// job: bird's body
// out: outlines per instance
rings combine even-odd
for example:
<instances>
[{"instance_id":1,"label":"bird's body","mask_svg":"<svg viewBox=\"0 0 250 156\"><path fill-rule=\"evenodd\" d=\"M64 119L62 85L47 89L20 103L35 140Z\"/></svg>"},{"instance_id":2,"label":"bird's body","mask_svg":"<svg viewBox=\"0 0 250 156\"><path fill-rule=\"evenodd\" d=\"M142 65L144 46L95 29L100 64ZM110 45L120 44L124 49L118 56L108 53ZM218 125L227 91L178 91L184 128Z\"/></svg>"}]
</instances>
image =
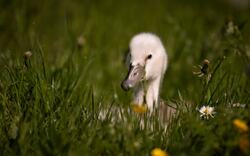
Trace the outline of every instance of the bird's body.
<instances>
[{"instance_id":1,"label":"bird's body","mask_svg":"<svg viewBox=\"0 0 250 156\"><path fill-rule=\"evenodd\" d=\"M136 35L131 39L129 47L130 51L129 55L130 55L128 62L129 62L130 69L128 74L125 80L123 81L122 86L126 91L130 88L133 88L134 92L134 98L133 103L140 105L146 103L149 109L152 111L154 107L158 107L160 87L167 67L168 59L166 51L160 39L156 35L149 33L141 33ZM143 100L146 99L146 101Z\"/></svg>"}]
</instances>

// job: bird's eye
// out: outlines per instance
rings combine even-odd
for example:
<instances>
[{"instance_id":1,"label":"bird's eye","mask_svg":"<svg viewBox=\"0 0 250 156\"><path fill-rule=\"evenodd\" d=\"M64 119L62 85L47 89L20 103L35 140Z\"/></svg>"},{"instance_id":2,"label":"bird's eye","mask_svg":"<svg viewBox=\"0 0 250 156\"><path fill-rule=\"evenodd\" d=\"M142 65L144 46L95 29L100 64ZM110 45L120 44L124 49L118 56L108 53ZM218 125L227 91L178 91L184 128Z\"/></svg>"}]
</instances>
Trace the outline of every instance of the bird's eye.
<instances>
[{"instance_id":1,"label":"bird's eye","mask_svg":"<svg viewBox=\"0 0 250 156\"><path fill-rule=\"evenodd\" d=\"M147 57L147 59L151 59L152 58L152 54L149 54Z\"/></svg>"}]
</instances>

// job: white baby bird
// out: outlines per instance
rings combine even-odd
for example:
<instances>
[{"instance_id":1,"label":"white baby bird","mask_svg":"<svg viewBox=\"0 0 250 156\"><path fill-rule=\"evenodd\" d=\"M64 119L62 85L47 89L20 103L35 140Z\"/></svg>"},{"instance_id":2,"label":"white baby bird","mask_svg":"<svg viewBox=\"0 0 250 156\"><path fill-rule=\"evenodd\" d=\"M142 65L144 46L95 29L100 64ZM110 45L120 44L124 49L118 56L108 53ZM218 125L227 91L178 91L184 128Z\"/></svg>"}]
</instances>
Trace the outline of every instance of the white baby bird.
<instances>
[{"instance_id":1,"label":"white baby bird","mask_svg":"<svg viewBox=\"0 0 250 156\"><path fill-rule=\"evenodd\" d=\"M141 33L136 35L131 39L129 47L130 49L128 60L129 64L129 71L125 79L122 83L122 88L127 91L129 88L133 88L134 92L134 98L133 103L140 105L146 103L148 108L152 111L154 107L158 107L159 99L159 94L160 88L165 72L167 68L168 59L166 51L159 37L151 33Z\"/></svg>"}]
</instances>

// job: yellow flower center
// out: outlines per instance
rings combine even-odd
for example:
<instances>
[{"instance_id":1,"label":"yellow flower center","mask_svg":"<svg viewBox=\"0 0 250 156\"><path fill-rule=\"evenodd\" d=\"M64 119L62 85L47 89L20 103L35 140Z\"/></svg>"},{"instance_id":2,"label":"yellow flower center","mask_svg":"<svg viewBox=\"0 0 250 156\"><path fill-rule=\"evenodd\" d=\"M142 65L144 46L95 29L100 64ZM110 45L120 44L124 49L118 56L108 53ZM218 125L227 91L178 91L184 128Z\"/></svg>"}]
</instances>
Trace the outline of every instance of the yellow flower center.
<instances>
[{"instance_id":1,"label":"yellow flower center","mask_svg":"<svg viewBox=\"0 0 250 156\"><path fill-rule=\"evenodd\" d=\"M207 108L204 110L205 115L206 114L210 113L209 112Z\"/></svg>"}]
</instances>

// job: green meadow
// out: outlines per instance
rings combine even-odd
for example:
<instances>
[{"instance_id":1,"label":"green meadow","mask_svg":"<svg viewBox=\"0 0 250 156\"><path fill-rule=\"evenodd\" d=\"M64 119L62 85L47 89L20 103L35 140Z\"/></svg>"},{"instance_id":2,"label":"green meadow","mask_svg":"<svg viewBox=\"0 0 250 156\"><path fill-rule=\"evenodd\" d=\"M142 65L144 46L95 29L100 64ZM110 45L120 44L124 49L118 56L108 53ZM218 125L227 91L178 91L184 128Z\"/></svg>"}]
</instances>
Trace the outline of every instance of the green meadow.
<instances>
[{"instance_id":1,"label":"green meadow","mask_svg":"<svg viewBox=\"0 0 250 156\"><path fill-rule=\"evenodd\" d=\"M0 155L5 156L19 155L27 156L31 155L108 156L157 156L153 154L152 149L159 148L167 153L158 156L225 156L250 155L250 35L250 4L248 0L236 1L218 0L204 1L194 0L190 1L178 0L174 1L166 0L123 0L119 1L111 0L63 0L59 1L45 0L41 1L23 0L0 0ZM175 107L177 114L169 121L162 121L157 111L152 114L135 112L131 109L132 91L126 92L122 90L120 85L128 70L124 62L124 58L131 38L141 32L152 32L160 37L168 53L168 68L161 89L160 98L164 100L166 105L170 104ZM204 117L199 110L203 106L209 106L214 108L213 114Z\"/></svg>"}]
</instances>

